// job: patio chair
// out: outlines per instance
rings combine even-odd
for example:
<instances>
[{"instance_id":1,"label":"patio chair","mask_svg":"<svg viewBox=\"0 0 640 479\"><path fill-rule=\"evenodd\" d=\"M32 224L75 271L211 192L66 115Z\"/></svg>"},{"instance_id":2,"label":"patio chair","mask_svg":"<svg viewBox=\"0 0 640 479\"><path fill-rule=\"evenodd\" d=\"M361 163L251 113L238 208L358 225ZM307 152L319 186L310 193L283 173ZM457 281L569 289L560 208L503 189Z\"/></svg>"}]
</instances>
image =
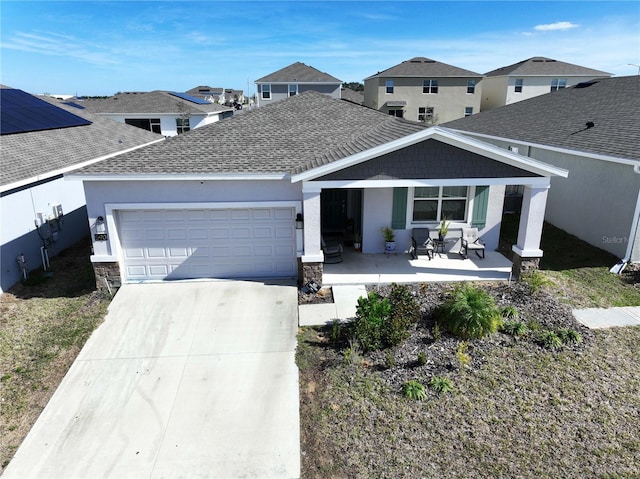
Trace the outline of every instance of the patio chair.
<instances>
[{"instance_id":1,"label":"patio chair","mask_svg":"<svg viewBox=\"0 0 640 479\"><path fill-rule=\"evenodd\" d=\"M321 237L321 247L325 257L325 261L324 262L329 264L342 262L343 260L342 256L343 248L342 244L334 244L328 245L325 241L324 237Z\"/></svg>"},{"instance_id":2,"label":"patio chair","mask_svg":"<svg viewBox=\"0 0 640 479\"><path fill-rule=\"evenodd\" d=\"M412 233L412 245L410 251L411 256L413 259L417 259L419 255L426 255L430 261L433 257L435 246L431 237L430 236L430 230L427 228L413 228Z\"/></svg>"},{"instance_id":3,"label":"patio chair","mask_svg":"<svg viewBox=\"0 0 640 479\"><path fill-rule=\"evenodd\" d=\"M478 228L462 228L462 234L460 254L465 260L468 256L469 251L475 251L476 254L483 259L485 258L485 244L479 236L478 232ZM482 254L481 256L480 251Z\"/></svg>"}]
</instances>

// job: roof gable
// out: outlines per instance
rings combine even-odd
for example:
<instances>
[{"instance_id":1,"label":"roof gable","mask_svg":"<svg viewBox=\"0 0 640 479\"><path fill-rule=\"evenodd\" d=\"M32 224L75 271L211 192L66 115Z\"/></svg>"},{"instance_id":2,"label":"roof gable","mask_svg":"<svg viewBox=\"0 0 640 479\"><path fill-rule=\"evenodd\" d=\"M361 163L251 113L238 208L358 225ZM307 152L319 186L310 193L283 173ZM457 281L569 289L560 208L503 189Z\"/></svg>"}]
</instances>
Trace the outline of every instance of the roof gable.
<instances>
[{"instance_id":1,"label":"roof gable","mask_svg":"<svg viewBox=\"0 0 640 479\"><path fill-rule=\"evenodd\" d=\"M421 57L415 57L401 63L369 77L364 80L375 78L402 77L422 77L426 78L431 77L483 77L481 74L444 63L429 58Z\"/></svg>"},{"instance_id":2,"label":"roof gable","mask_svg":"<svg viewBox=\"0 0 640 479\"><path fill-rule=\"evenodd\" d=\"M499 76L581 76L600 77L611 76L610 73L589 68L544 57L534 57L506 66L495 69L485 74L486 77Z\"/></svg>"},{"instance_id":3,"label":"roof gable","mask_svg":"<svg viewBox=\"0 0 640 479\"><path fill-rule=\"evenodd\" d=\"M315 68L300 62L297 62L254 81L256 83L334 83L341 84L342 81L326 73L320 71Z\"/></svg>"},{"instance_id":4,"label":"roof gable","mask_svg":"<svg viewBox=\"0 0 640 479\"><path fill-rule=\"evenodd\" d=\"M570 150L586 154L603 155L621 159L640 160L640 75L624 77L615 77L590 81L571 87L480 113L444 124L446 128L498 138L515 140L520 142Z\"/></svg>"},{"instance_id":5,"label":"roof gable","mask_svg":"<svg viewBox=\"0 0 640 479\"><path fill-rule=\"evenodd\" d=\"M439 127L432 127L427 129L350 156L337 161L300 172L292 177L292 181L316 180L332 174L381 157L385 155L389 155L426 141L439 142L489 160L493 160L513 168L527 172L535 176L568 176L567 171L530 158L519 155L487 143L475 140ZM464 174L455 166L448 166L448 177L457 177ZM496 170L505 173L512 170L504 169ZM352 173L365 171L351 169ZM453 150L445 148L449 152ZM478 172L476 167L474 174ZM342 172L336 176L342 176ZM470 157L466 154L461 156ZM427 171L421 168L422 172Z\"/></svg>"}]
</instances>

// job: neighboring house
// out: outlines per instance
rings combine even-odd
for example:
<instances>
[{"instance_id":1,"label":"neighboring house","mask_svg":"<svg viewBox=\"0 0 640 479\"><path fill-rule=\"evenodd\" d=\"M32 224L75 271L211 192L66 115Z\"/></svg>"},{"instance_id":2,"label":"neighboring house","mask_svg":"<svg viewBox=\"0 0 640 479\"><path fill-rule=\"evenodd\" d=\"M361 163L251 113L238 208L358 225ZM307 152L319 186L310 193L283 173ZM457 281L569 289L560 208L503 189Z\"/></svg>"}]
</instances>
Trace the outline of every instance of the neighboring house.
<instances>
[{"instance_id":1,"label":"neighboring house","mask_svg":"<svg viewBox=\"0 0 640 479\"><path fill-rule=\"evenodd\" d=\"M16 258L23 254L27 271L39 268L46 260L45 253L51 257L89 235L84 193L81 182L63 180L63 173L105 159L150 143L163 140L161 136L91 114L72 102L60 102L52 98L42 99L16 89L0 87L0 138L2 161L0 173L0 265L1 270L0 291L5 291L23 278L23 271Z\"/></svg>"},{"instance_id":2,"label":"neighboring house","mask_svg":"<svg viewBox=\"0 0 640 479\"><path fill-rule=\"evenodd\" d=\"M220 99L224 93L224 89L220 87L211 87L206 85L204 86L199 86L186 91L185 94L198 98L200 98L211 103L220 103Z\"/></svg>"},{"instance_id":3,"label":"neighboring house","mask_svg":"<svg viewBox=\"0 0 640 479\"><path fill-rule=\"evenodd\" d=\"M474 114L480 111L480 102L481 98L480 85L483 75L423 57L415 57L369 77L364 80L364 105L407 120L423 122L430 126Z\"/></svg>"},{"instance_id":4,"label":"neighboring house","mask_svg":"<svg viewBox=\"0 0 640 479\"><path fill-rule=\"evenodd\" d=\"M235 102L242 104L245 102L245 99L243 90L225 89L224 92L224 100L220 103L227 104L232 104Z\"/></svg>"},{"instance_id":5,"label":"neighboring house","mask_svg":"<svg viewBox=\"0 0 640 479\"><path fill-rule=\"evenodd\" d=\"M264 106L286 98L300 94L309 91L314 91L325 94L333 98L340 98L342 81L326 73L320 71L315 68L300 62L295 63L254 81L257 88L257 106Z\"/></svg>"},{"instance_id":6,"label":"neighboring house","mask_svg":"<svg viewBox=\"0 0 640 479\"><path fill-rule=\"evenodd\" d=\"M610 77L610 73L580 66L544 57L533 57L508 66L501 67L485 74L485 78L482 83L482 100L479 108L483 111L510 104L530 98L572 86L595 78Z\"/></svg>"},{"instance_id":7,"label":"neighboring house","mask_svg":"<svg viewBox=\"0 0 640 479\"><path fill-rule=\"evenodd\" d=\"M194 97L185 93L160 91L150 92L130 92L120 93L106 99L89 99L82 102L83 106L94 113L116 121L134 126L167 136L174 136L226 118L233 115L233 108L217 105L201 98Z\"/></svg>"},{"instance_id":8,"label":"neighboring house","mask_svg":"<svg viewBox=\"0 0 640 479\"><path fill-rule=\"evenodd\" d=\"M361 91L356 91L352 89L348 88L341 88L341 99L347 101L360 105L364 105L364 93Z\"/></svg>"},{"instance_id":9,"label":"neighboring house","mask_svg":"<svg viewBox=\"0 0 640 479\"><path fill-rule=\"evenodd\" d=\"M517 263L541 256L539 248L549 177L567 174L562 170L460 134L394 117L315 92L307 92L264 108L258 108L224 122L216 123L135 152L91 165L69 175L84 182L90 225L99 217L106 218L106 236L94 240L92 260L100 286L104 283L211 277L226 278L297 277L299 281L322 280L324 256L321 247L321 235L328 232L361 233L363 253L382 253L385 247L380 227L392 226L401 251L409 247L412 227L435 227L445 215L454 229L469 225L478 227L489 249L497 249L505 185L527 184L524 202L529 215L521 218ZM246 146L238 150L231 139L244 136Z\"/></svg>"},{"instance_id":10,"label":"neighboring house","mask_svg":"<svg viewBox=\"0 0 640 479\"><path fill-rule=\"evenodd\" d=\"M560 181L552 180L545 218L552 224L626 261L640 262L640 233L638 226L640 215L640 75L593 80L560 91L513 104L450 123L444 126L473 138L494 144L569 171L569 177Z\"/></svg>"}]
</instances>

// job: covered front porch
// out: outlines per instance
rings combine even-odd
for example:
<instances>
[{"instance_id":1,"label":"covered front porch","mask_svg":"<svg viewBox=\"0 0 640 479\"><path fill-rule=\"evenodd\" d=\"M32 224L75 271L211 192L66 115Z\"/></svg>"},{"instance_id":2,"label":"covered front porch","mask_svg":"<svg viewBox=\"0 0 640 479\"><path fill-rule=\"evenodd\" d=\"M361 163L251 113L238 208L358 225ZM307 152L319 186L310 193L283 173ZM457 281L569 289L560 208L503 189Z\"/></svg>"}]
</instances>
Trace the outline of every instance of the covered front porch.
<instances>
[{"instance_id":1,"label":"covered front porch","mask_svg":"<svg viewBox=\"0 0 640 479\"><path fill-rule=\"evenodd\" d=\"M414 260L408 253L400 252L396 254L365 254L346 248L343 254L343 261L335 264L324 263L323 284L327 286L362 284L421 283L471 281L498 281L509 280L511 275L512 263L500 253L495 251L486 251L486 256L483 260L474 254L469 255L468 259L464 259L456 252L451 251L440 255L436 254L431 261L425 256L420 256Z\"/></svg>"}]
</instances>

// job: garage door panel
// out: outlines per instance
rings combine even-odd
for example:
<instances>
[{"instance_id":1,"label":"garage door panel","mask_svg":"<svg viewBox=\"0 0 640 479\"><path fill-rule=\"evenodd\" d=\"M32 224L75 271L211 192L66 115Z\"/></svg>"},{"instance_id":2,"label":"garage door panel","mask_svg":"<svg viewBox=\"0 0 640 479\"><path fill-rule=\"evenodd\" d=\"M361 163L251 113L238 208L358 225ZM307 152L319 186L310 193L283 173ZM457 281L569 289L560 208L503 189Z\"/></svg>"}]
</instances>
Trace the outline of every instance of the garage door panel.
<instances>
[{"instance_id":1,"label":"garage door panel","mask_svg":"<svg viewBox=\"0 0 640 479\"><path fill-rule=\"evenodd\" d=\"M295 276L297 272L296 252L295 213L294 208L230 208L226 209L136 210L119 211L117 217L117 223L124 259L124 269L127 279L144 280L220 277L229 278L282 276Z\"/></svg>"}]
</instances>

